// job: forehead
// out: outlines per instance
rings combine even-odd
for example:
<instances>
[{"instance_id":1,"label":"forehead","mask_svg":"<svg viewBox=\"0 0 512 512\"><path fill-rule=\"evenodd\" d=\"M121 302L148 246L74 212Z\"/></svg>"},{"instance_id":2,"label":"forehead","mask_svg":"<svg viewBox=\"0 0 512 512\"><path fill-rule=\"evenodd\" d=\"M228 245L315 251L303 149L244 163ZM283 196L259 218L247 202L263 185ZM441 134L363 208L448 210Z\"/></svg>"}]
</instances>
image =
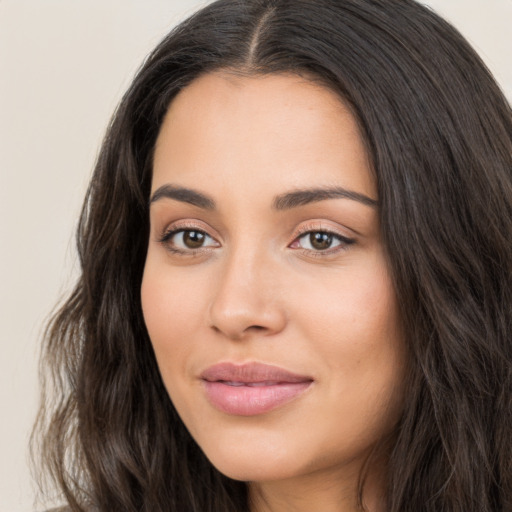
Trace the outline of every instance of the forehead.
<instances>
[{"instance_id":1,"label":"forehead","mask_svg":"<svg viewBox=\"0 0 512 512\"><path fill-rule=\"evenodd\" d=\"M183 184L224 182L233 184L251 181L256 188L259 182L265 182L268 188L270 178L277 188L319 185L330 186L337 185L344 186L376 198L375 186L364 146L356 120L339 96L329 89L297 75L283 74L244 77L224 72L216 72L201 76L180 92L169 107L156 144L154 163L153 190L167 182L185 180Z\"/></svg>"}]
</instances>

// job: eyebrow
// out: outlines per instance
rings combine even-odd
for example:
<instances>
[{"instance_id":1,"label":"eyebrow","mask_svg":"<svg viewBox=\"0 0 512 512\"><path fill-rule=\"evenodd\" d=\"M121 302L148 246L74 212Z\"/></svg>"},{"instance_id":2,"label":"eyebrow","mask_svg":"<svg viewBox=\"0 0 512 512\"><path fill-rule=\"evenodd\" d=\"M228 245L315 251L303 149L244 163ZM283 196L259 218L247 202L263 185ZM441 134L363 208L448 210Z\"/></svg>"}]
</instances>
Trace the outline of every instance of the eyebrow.
<instances>
[{"instance_id":1,"label":"eyebrow","mask_svg":"<svg viewBox=\"0 0 512 512\"><path fill-rule=\"evenodd\" d=\"M215 201L211 198L204 194L188 188L166 184L160 187L155 191L150 200L150 204L151 204L164 198L173 199L177 201L188 203L203 209L212 210L216 208Z\"/></svg>"},{"instance_id":2,"label":"eyebrow","mask_svg":"<svg viewBox=\"0 0 512 512\"><path fill-rule=\"evenodd\" d=\"M329 188L315 188L298 190L282 194L275 197L272 204L273 209L280 211L291 209L312 203L330 199L346 199L353 200L374 208L378 205L377 201L363 194L340 187L333 187ZM167 184L158 188L151 197L150 204L165 198L171 199L182 202L188 203L203 209L212 210L216 209L216 203L212 198L202 193L192 189L184 187Z\"/></svg>"},{"instance_id":3,"label":"eyebrow","mask_svg":"<svg viewBox=\"0 0 512 512\"><path fill-rule=\"evenodd\" d=\"M316 188L294 191L277 196L273 202L273 208L277 210L286 210L312 203L330 199L338 199L340 198L353 200L361 203L367 206L376 207L379 202L363 194L340 187L333 187L331 188Z\"/></svg>"}]
</instances>

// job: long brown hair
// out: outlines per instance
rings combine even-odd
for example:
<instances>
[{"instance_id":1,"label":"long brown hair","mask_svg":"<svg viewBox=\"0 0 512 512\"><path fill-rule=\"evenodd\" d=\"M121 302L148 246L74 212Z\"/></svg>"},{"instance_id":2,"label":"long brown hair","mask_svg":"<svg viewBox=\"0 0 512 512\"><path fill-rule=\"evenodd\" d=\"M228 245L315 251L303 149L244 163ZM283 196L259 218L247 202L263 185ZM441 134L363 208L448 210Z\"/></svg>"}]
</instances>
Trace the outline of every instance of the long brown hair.
<instances>
[{"instance_id":1,"label":"long brown hair","mask_svg":"<svg viewBox=\"0 0 512 512\"><path fill-rule=\"evenodd\" d=\"M140 288L148 238L148 205L154 144L167 108L175 95L199 75L225 67L248 75L289 72L311 76L338 93L358 118L378 185L382 234L392 272L410 355L406 405L391 449L387 488L389 512L491 512L512 510L512 116L510 106L480 59L456 30L431 11L411 0L220 0L209 5L173 30L148 57L117 109L103 143L82 212L77 237L82 274L72 294L47 327L42 367L47 371L44 399L36 429L48 475L57 483L71 511L136 512L240 512L248 508L245 484L228 479L214 468L193 441L175 411L161 380L141 313Z\"/></svg>"}]
</instances>

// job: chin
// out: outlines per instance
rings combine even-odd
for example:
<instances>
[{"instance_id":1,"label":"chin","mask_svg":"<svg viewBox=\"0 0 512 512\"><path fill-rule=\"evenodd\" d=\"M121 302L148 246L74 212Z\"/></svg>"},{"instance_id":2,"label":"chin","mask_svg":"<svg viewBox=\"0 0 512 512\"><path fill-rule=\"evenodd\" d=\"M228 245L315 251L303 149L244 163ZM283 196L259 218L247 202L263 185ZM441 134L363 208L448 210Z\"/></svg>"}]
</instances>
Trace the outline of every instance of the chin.
<instances>
[{"instance_id":1,"label":"chin","mask_svg":"<svg viewBox=\"0 0 512 512\"><path fill-rule=\"evenodd\" d=\"M266 460L255 460L250 458L238 459L230 457L219 460L210 460L217 470L226 476L234 480L249 482L265 482L283 480L299 476L302 472L298 467L291 467L290 462L284 462L280 464L275 464Z\"/></svg>"},{"instance_id":2,"label":"chin","mask_svg":"<svg viewBox=\"0 0 512 512\"><path fill-rule=\"evenodd\" d=\"M243 440L237 440L237 436L227 436L219 439L214 443L202 443L200 439L199 443L206 456L215 468L229 478L241 481L270 481L290 478L300 474L305 470L298 454L302 451L294 446L288 446L285 439L275 439L282 436L271 435L270 438L261 436L257 439L255 436L247 437Z\"/></svg>"}]
</instances>

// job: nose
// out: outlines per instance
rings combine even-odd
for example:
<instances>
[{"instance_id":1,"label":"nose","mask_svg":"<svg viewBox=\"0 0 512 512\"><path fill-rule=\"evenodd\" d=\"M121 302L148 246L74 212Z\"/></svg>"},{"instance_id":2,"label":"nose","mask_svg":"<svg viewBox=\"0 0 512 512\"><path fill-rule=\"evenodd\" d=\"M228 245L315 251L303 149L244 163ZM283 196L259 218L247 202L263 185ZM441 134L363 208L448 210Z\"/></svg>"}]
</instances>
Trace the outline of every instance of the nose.
<instances>
[{"instance_id":1,"label":"nose","mask_svg":"<svg viewBox=\"0 0 512 512\"><path fill-rule=\"evenodd\" d=\"M283 305L282 296L279 292L279 271L269 258L265 258L260 254L239 251L239 253L233 254L225 260L217 278L217 284L209 310L209 317L211 328L232 340L240 340L252 336L266 336L277 333L283 330L286 324L286 316Z\"/></svg>"}]
</instances>

